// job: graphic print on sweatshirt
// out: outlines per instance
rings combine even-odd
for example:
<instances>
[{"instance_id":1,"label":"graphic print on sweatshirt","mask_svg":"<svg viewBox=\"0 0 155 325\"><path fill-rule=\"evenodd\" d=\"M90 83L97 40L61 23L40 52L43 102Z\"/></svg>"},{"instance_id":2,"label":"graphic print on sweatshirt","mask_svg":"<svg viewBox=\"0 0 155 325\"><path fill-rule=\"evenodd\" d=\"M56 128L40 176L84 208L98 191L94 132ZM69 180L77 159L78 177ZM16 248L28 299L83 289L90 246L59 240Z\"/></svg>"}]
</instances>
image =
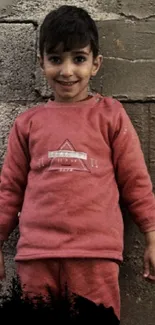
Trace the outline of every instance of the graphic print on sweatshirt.
<instances>
[{"instance_id":1,"label":"graphic print on sweatshirt","mask_svg":"<svg viewBox=\"0 0 155 325\"><path fill-rule=\"evenodd\" d=\"M69 140L65 140L58 150L54 151L48 151L49 166L48 170L51 171L69 172L78 171L87 172L91 172L88 166L92 168L98 168L97 160L88 157L87 153L83 152L76 151L73 146ZM40 157L38 167L44 167L44 159Z\"/></svg>"},{"instance_id":2,"label":"graphic print on sweatshirt","mask_svg":"<svg viewBox=\"0 0 155 325\"><path fill-rule=\"evenodd\" d=\"M51 159L49 170L58 170L62 172L68 171L67 172L77 171L81 171L90 172L85 163L86 160L87 162L87 154L83 152L76 152L73 146L70 142L69 140L66 140L57 151L49 151L48 154L48 158Z\"/></svg>"}]
</instances>

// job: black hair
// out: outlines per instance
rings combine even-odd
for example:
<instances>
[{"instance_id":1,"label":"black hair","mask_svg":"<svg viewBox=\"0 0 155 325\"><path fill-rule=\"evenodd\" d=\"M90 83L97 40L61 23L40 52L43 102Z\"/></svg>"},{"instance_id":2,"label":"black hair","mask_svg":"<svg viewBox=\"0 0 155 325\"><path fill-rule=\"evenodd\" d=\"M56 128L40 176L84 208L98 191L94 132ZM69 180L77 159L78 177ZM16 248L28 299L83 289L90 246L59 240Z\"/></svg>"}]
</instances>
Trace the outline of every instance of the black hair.
<instances>
[{"instance_id":1,"label":"black hair","mask_svg":"<svg viewBox=\"0 0 155 325\"><path fill-rule=\"evenodd\" d=\"M62 51L70 51L77 48L82 48L88 45L90 45L94 57L97 57L99 50L99 40L97 27L94 21L85 9L74 6L64 5L50 12L46 15L40 28L39 47L41 57L43 58L44 53L49 54L60 46Z\"/></svg>"}]
</instances>

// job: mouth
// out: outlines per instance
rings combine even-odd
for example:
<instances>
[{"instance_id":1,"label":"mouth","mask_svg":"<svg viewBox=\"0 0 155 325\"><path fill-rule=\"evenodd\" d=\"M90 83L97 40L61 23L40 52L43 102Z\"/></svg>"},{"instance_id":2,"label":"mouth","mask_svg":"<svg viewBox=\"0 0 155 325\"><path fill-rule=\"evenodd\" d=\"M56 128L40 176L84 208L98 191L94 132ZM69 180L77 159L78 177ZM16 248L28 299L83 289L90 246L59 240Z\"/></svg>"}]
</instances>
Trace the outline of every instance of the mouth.
<instances>
[{"instance_id":1,"label":"mouth","mask_svg":"<svg viewBox=\"0 0 155 325\"><path fill-rule=\"evenodd\" d=\"M68 81L62 81L56 80L56 82L64 86L72 86L78 82L79 81L66 82Z\"/></svg>"}]
</instances>

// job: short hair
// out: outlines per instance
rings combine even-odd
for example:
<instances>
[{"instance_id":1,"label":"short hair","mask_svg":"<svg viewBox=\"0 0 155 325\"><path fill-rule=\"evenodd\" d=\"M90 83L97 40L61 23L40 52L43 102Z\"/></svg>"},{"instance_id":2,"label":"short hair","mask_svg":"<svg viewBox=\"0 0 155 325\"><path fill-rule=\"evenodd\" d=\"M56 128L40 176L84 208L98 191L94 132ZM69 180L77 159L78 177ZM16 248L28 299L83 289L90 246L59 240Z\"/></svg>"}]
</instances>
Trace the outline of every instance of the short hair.
<instances>
[{"instance_id":1,"label":"short hair","mask_svg":"<svg viewBox=\"0 0 155 325\"><path fill-rule=\"evenodd\" d=\"M77 48L83 48L90 45L94 57L97 57L99 50L99 40L97 27L95 21L91 17L85 9L74 6L64 5L48 13L44 19L40 28L39 47L40 54L43 59L44 53L49 54L53 52L57 47L61 46L61 51L70 51Z\"/></svg>"}]
</instances>

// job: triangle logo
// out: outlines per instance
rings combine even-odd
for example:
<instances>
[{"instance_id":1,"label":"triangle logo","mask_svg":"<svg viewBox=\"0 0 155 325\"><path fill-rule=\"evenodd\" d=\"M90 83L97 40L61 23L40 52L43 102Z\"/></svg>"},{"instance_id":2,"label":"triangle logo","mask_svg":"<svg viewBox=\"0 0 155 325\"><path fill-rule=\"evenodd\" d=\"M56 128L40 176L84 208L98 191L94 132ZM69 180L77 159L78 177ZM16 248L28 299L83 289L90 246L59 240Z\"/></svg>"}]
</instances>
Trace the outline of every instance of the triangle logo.
<instances>
[{"instance_id":1,"label":"triangle logo","mask_svg":"<svg viewBox=\"0 0 155 325\"><path fill-rule=\"evenodd\" d=\"M66 140L57 151L49 151L48 154L48 158L52 159L51 160L51 161L49 169L51 171L57 171L66 172L79 171L90 172L85 163L86 160L87 162L87 154L83 152L76 152L73 146L70 142L69 140Z\"/></svg>"}]
</instances>

